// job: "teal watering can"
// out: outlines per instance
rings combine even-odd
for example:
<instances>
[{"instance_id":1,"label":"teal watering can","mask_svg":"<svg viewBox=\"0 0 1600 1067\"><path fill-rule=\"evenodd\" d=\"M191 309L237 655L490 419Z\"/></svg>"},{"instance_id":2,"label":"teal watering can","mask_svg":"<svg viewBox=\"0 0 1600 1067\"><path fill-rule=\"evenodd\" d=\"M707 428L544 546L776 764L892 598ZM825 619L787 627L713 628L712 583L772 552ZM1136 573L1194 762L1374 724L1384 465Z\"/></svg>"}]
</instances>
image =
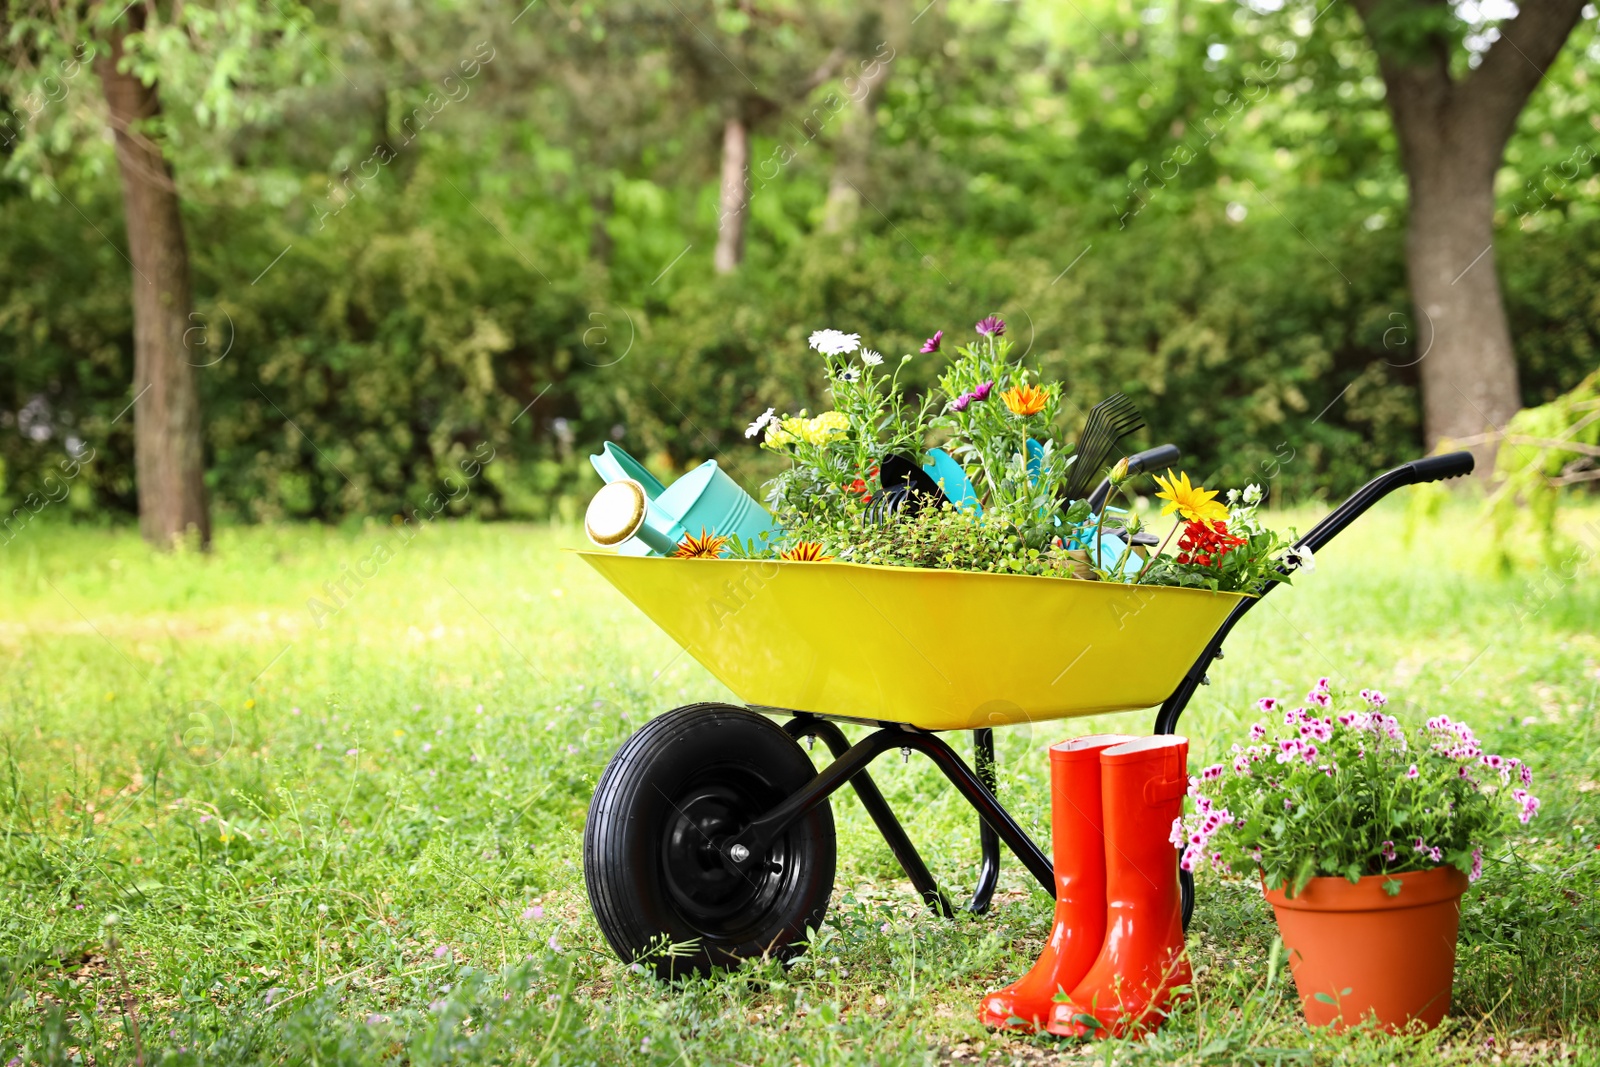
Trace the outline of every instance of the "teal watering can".
<instances>
[{"instance_id":1,"label":"teal watering can","mask_svg":"<svg viewBox=\"0 0 1600 1067\"><path fill-rule=\"evenodd\" d=\"M628 480L639 483L648 499L646 517L638 533L615 546L620 553L630 555L668 554L671 550L662 545L676 546L689 532L698 536L703 531L760 542L762 533L770 538L778 529L770 514L723 471L715 460L707 460L671 485L665 486L624 450L608 441L601 454L590 456L591 464L607 483Z\"/></svg>"}]
</instances>

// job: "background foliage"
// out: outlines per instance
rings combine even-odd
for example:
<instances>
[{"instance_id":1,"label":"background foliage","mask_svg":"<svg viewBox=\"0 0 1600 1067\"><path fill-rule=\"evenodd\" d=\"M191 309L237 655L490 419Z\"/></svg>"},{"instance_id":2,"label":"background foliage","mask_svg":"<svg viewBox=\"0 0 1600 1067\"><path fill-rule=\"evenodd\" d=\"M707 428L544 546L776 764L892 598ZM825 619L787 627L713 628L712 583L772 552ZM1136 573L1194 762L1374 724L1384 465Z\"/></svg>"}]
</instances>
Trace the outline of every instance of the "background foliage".
<instances>
[{"instance_id":1,"label":"background foliage","mask_svg":"<svg viewBox=\"0 0 1600 1067\"><path fill-rule=\"evenodd\" d=\"M339 519L415 507L485 441L498 451L481 487L450 508L493 518L570 513L593 480L581 457L610 436L667 473L714 455L748 484L773 469L740 432L756 412L817 404L805 333L825 325L858 332L887 354L909 351L937 327L962 335L982 313L1005 314L1019 340L1066 389L1066 431L1105 392L1124 389L1144 408L1155 441L1180 443L1201 473L1266 481L1291 497L1346 491L1374 469L1421 450L1415 363L1421 354L1405 289L1401 241L1405 196L1373 57L1347 4L1322 14L1186 0L1090 0L1066 5L934 4L911 22L891 4L764 9L707 0L664 12L633 4L539 3L516 13L461 4L398 10L312 5L281 20L321 34L284 47L295 62L247 64L218 86L202 55L170 58L163 137L177 170L195 271L196 323L212 505L222 520ZM68 456L93 449L61 512L112 516L132 511L131 327L119 197L94 74L85 71L31 118L13 97L0 188L0 497L8 512ZM1545 401L1593 370L1600 331L1600 184L1593 161L1600 123L1592 10L1523 117L1502 175L1500 260L1528 403ZM721 121L752 91L768 104L754 114L747 258L736 274L713 274ZM829 193L854 114L848 77L874 55L888 55L890 72L868 118L871 142L853 223L828 232ZM828 78L798 91L802 72L832 63Z\"/></svg>"}]
</instances>

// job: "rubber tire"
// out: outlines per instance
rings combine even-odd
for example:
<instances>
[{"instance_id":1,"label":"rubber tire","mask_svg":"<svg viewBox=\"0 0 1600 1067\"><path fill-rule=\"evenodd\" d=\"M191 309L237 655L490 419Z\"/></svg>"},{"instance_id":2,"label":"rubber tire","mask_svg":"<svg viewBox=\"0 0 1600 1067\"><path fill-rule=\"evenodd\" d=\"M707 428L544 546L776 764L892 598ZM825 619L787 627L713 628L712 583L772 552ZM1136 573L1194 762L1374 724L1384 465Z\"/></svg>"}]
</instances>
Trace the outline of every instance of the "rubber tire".
<instances>
[{"instance_id":1,"label":"rubber tire","mask_svg":"<svg viewBox=\"0 0 1600 1067\"><path fill-rule=\"evenodd\" d=\"M601 774L584 827L584 875L591 908L605 938L622 961L652 967L662 979L701 974L765 954L787 959L804 951L806 930L819 927L830 899L835 874L836 844L831 805L824 802L789 827L774 843L768 856L780 857L781 870L750 868L749 889L730 882L738 894L753 893L756 899L734 903L721 923L699 918L669 869L683 871L682 847L673 853L673 841L690 838L684 827L694 827L680 806L713 789L736 794L742 803L727 805L730 835L805 785L818 772L798 743L772 721L746 709L725 704L703 703L679 707L650 721L624 743ZM714 869L708 877L726 877Z\"/></svg>"}]
</instances>

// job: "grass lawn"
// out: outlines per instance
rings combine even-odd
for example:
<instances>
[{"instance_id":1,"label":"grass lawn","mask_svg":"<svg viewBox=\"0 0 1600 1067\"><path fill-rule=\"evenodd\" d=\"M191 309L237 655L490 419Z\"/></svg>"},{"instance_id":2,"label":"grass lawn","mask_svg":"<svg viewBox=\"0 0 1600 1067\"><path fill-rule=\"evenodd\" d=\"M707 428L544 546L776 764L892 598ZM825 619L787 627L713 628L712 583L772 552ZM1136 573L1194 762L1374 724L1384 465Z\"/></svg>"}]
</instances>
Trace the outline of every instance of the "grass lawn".
<instances>
[{"instance_id":1,"label":"grass lawn","mask_svg":"<svg viewBox=\"0 0 1600 1067\"><path fill-rule=\"evenodd\" d=\"M1333 1036L1305 1029L1258 887L1203 875L1189 945L1197 975L1195 1000L1160 1034L1142 1043L1090 1045L986 1035L973 1016L980 993L1019 976L1038 952L1052 904L1010 859L991 916L942 921L921 910L852 794L835 797L840 863L832 906L810 952L787 969L771 963L669 987L614 960L588 914L579 861L586 803L608 756L641 721L678 704L730 695L572 554L573 529L440 524L403 545L387 527L224 529L211 557L151 555L133 535L32 525L0 552L0 1063L158 1063L1033 1063L1076 1058L1169 1063L1600 1062L1600 587L1600 510L1565 517L1590 550L1574 577L1535 566L1510 579L1488 575L1479 512L1463 503L1411 531L1399 502L1364 519L1321 556L1317 568L1247 617L1184 722L1195 764L1239 739L1257 695L1299 696L1316 676L1385 689L1406 717L1445 711L1474 725L1491 749L1527 758L1545 808L1509 850L1489 858L1465 905L1452 1018L1422 1037ZM884 758L873 771L938 875L959 891L976 877L977 821L929 764ZM1148 712L1000 731L1001 794L1038 840L1048 840L1045 744L1095 730L1148 731Z\"/></svg>"}]
</instances>

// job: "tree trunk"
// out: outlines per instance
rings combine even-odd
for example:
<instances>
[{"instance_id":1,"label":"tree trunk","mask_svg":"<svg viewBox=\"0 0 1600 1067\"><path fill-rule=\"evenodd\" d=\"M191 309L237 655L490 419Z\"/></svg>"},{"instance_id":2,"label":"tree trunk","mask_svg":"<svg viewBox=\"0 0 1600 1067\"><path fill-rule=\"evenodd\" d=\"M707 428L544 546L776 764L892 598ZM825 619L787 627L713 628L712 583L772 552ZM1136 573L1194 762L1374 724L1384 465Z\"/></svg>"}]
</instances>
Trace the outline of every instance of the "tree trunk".
<instances>
[{"instance_id":1,"label":"tree trunk","mask_svg":"<svg viewBox=\"0 0 1600 1067\"><path fill-rule=\"evenodd\" d=\"M157 88L116 69L125 52L120 31L97 64L112 124L124 199L129 255L133 268L135 461L141 534L154 545L170 548L174 539L195 531L203 547L210 544L210 527L203 480L202 425L194 366L184 336L193 327L189 265L175 182L161 148L140 129L140 123L161 112Z\"/></svg>"},{"instance_id":2,"label":"tree trunk","mask_svg":"<svg viewBox=\"0 0 1600 1067\"><path fill-rule=\"evenodd\" d=\"M601 190L592 193L590 199L592 209L594 213L590 231L589 250L590 258L599 264L610 265L613 252L613 241L608 228L609 221L614 211L614 194L608 180L607 185Z\"/></svg>"},{"instance_id":3,"label":"tree trunk","mask_svg":"<svg viewBox=\"0 0 1600 1067\"><path fill-rule=\"evenodd\" d=\"M746 219L749 205L748 170L748 129L742 117L735 114L725 121L722 151L720 205L718 236L714 254L714 268L717 274L729 274L736 270L743 258Z\"/></svg>"},{"instance_id":4,"label":"tree trunk","mask_svg":"<svg viewBox=\"0 0 1600 1067\"><path fill-rule=\"evenodd\" d=\"M1451 72L1455 43L1437 28L1449 16L1448 0L1354 0L1377 52L1410 196L1406 248L1409 285L1415 312L1426 443L1430 451L1445 442L1501 429L1521 405L1516 359L1497 276L1493 243L1494 180L1522 109L1568 37L1585 0L1548 0L1522 4L1517 14L1497 26L1498 39L1480 58L1476 69L1457 79ZM1474 448L1481 478L1492 475L1495 446L1491 443Z\"/></svg>"},{"instance_id":5,"label":"tree trunk","mask_svg":"<svg viewBox=\"0 0 1600 1067\"><path fill-rule=\"evenodd\" d=\"M1500 290L1493 244L1493 167L1470 168L1435 164L1412 172L1410 184L1410 207L1406 243L1408 277L1415 314L1415 344L1422 357L1418 366L1423 392L1425 443L1430 451L1451 441L1500 430L1522 405L1517 364ZM1482 472L1492 471L1493 445L1476 448Z\"/></svg>"},{"instance_id":6,"label":"tree trunk","mask_svg":"<svg viewBox=\"0 0 1600 1067\"><path fill-rule=\"evenodd\" d=\"M842 124L835 149L835 162L824 207L822 232L839 235L853 228L860 212L861 188L866 182L877 125L876 118L877 107L885 91L891 66L908 39L910 28L905 5L899 0L883 0L879 22L884 36L872 57L863 61L855 77L845 79L845 89L853 102Z\"/></svg>"}]
</instances>

